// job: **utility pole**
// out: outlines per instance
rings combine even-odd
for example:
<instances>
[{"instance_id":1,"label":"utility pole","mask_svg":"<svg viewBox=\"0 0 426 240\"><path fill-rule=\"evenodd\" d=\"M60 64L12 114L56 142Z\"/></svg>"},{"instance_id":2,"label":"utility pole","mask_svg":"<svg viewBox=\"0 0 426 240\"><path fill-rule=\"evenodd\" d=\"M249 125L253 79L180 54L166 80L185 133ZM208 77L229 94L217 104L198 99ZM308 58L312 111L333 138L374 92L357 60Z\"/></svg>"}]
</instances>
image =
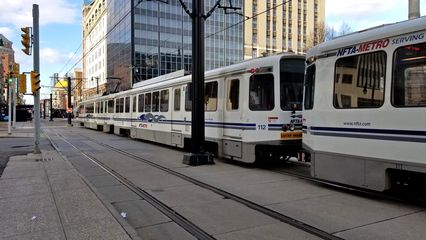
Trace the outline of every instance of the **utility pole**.
<instances>
[{"instance_id":1,"label":"utility pole","mask_svg":"<svg viewBox=\"0 0 426 240\"><path fill-rule=\"evenodd\" d=\"M53 102L52 99L53 101L52 93L50 93L50 120L48 121L53 121Z\"/></svg>"},{"instance_id":2,"label":"utility pole","mask_svg":"<svg viewBox=\"0 0 426 240\"><path fill-rule=\"evenodd\" d=\"M198 165L212 163L212 157L204 151L205 131L204 127L205 125L204 100L204 16L204 0L193 0L191 17L192 19L192 87L190 90L192 94L191 131L191 153L184 155L183 162L184 164L193 165Z\"/></svg>"},{"instance_id":3,"label":"utility pole","mask_svg":"<svg viewBox=\"0 0 426 240\"><path fill-rule=\"evenodd\" d=\"M96 77L96 90L98 96L99 93L99 77Z\"/></svg>"},{"instance_id":4,"label":"utility pole","mask_svg":"<svg viewBox=\"0 0 426 240\"><path fill-rule=\"evenodd\" d=\"M33 70L38 73L40 72L39 55L39 7L37 4L33 4L32 15L33 13L33 62L34 66ZM33 153L37 154L41 153L39 145L40 141L40 90L38 90L34 92L34 111L35 143Z\"/></svg>"},{"instance_id":5,"label":"utility pole","mask_svg":"<svg viewBox=\"0 0 426 240\"><path fill-rule=\"evenodd\" d=\"M12 125L13 129L16 129L16 114L17 96L17 90L18 92L17 83L17 79L15 75L14 75L12 79L13 91L12 89L13 99L13 121Z\"/></svg>"},{"instance_id":6,"label":"utility pole","mask_svg":"<svg viewBox=\"0 0 426 240\"><path fill-rule=\"evenodd\" d=\"M46 119L46 99L44 99L43 102L43 119Z\"/></svg>"},{"instance_id":7,"label":"utility pole","mask_svg":"<svg viewBox=\"0 0 426 240\"><path fill-rule=\"evenodd\" d=\"M409 19L419 18L420 16L420 1L418 0L409 0L409 13L408 15Z\"/></svg>"},{"instance_id":8,"label":"utility pole","mask_svg":"<svg viewBox=\"0 0 426 240\"><path fill-rule=\"evenodd\" d=\"M71 117L72 111L71 94L71 77L69 77L67 78L68 84L67 88L68 98L67 106L68 118L68 126L72 127ZM71 112L70 110L71 108Z\"/></svg>"},{"instance_id":9,"label":"utility pole","mask_svg":"<svg viewBox=\"0 0 426 240\"><path fill-rule=\"evenodd\" d=\"M12 121L11 117L12 111L11 113L12 109L12 92L11 88L12 86L10 78L8 80L8 135L10 135L12 134L11 130L12 126L11 127Z\"/></svg>"}]
</instances>

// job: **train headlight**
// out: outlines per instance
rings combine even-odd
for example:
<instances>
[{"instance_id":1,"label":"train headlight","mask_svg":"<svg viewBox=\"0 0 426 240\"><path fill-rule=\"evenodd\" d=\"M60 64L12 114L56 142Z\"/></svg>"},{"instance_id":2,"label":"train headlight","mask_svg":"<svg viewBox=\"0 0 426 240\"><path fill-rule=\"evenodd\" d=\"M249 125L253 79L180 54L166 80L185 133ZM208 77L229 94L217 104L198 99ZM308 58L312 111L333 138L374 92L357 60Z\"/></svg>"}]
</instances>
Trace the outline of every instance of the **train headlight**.
<instances>
[{"instance_id":1,"label":"train headlight","mask_svg":"<svg viewBox=\"0 0 426 240\"><path fill-rule=\"evenodd\" d=\"M289 130L290 129L292 131L296 130L295 129L295 128L294 124L290 124Z\"/></svg>"},{"instance_id":2,"label":"train headlight","mask_svg":"<svg viewBox=\"0 0 426 240\"><path fill-rule=\"evenodd\" d=\"M287 124L283 124L282 129L282 131L286 132L288 129L288 125Z\"/></svg>"}]
</instances>

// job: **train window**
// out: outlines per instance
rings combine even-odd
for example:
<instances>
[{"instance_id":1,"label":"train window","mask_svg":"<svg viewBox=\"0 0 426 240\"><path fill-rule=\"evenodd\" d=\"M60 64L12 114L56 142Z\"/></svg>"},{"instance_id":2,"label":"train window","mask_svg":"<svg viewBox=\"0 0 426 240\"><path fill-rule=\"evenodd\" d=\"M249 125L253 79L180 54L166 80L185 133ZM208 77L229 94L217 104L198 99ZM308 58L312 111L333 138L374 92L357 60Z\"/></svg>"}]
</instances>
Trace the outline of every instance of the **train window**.
<instances>
[{"instance_id":1,"label":"train window","mask_svg":"<svg viewBox=\"0 0 426 240\"><path fill-rule=\"evenodd\" d=\"M192 102L191 98L192 100L191 94L192 96L191 90L192 92L192 83L188 83L185 90L185 110L187 111L191 111L192 109Z\"/></svg>"},{"instance_id":2,"label":"train window","mask_svg":"<svg viewBox=\"0 0 426 240\"><path fill-rule=\"evenodd\" d=\"M132 111L132 112L136 112L137 110L137 97L135 96L133 96Z\"/></svg>"},{"instance_id":3,"label":"train window","mask_svg":"<svg viewBox=\"0 0 426 240\"><path fill-rule=\"evenodd\" d=\"M249 91L249 106L250 110L256 111L260 111L271 110L274 108L274 76L271 74L258 74L250 76Z\"/></svg>"},{"instance_id":4,"label":"train window","mask_svg":"<svg viewBox=\"0 0 426 240\"><path fill-rule=\"evenodd\" d=\"M396 107L415 107L426 106L426 43L421 43L402 47L397 49L394 55L393 77L392 90L392 104Z\"/></svg>"},{"instance_id":5,"label":"train window","mask_svg":"<svg viewBox=\"0 0 426 240\"><path fill-rule=\"evenodd\" d=\"M151 112L151 93L146 93L145 96L145 105L144 103L145 108L145 112Z\"/></svg>"},{"instance_id":6,"label":"train window","mask_svg":"<svg viewBox=\"0 0 426 240\"><path fill-rule=\"evenodd\" d=\"M138 94L138 112L144 112L144 94L140 94L139 96Z\"/></svg>"},{"instance_id":7,"label":"train window","mask_svg":"<svg viewBox=\"0 0 426 240\"><path fill-rule=\"evenodd\" d=\"M159 110L159 92L157 91L155 92L153 92L152 95L152 112L158 112Z\"/></svg>"},{"instance_id":8,"label":"train window","mask_svg":"<svg viewBox=\"0 0 426 240\"><path fill-rule=\"evenodd\" d=\"M124 112L124 98L120 98L119 101L119 112L122 113Z\"/></svg>"},{"instance_id":9,"label":"train window","mask_svg":"<svg viewBox=\"0 0 426 240\"><path fill-rule=\"evenodd\" d=\"M293 110L292 106L296 105L296 110L302 110L303 92L304 70L305 66L304 59L281 59L280 64L280 105L282 110Z\"/></svg>"},{"instance_id":10,"label":"train window","mask_svg":"<svg viewBox=\"0 0 426 240\"><path fill-rule=\"evenodd\" d=\"M160 111L162 112L166 112L168 111L169 103L169 90L162 90L160 94Z\"/></svg>"},{"instance_id":11,"label":"train window","mask_svg":"<svg viewBox=\"0 0 426 240\"><path fill-rule=\"evenodd\" d=\"M79 108L78 113L83 114L85 113L85 110L84 105L80 105Z\"/></svg>"},{"instance_id":12,"label":"train window","mask_svg":"<svg viewBox=\"0 0 426 240\"><path fill-rule=\"evenodd\" d=\"M116 99L115 100L115 113L119 113L120 111L119 104L120 102L118 98Z\"/></svg>"},{"instance_id":13,"label":"train window","mask_svg":"<svg viewBox=\"0 0 426 240\"><path fill-rule=\"evenodd\" d=\"M125 97L125 103L124 108L125 108L124 112L127 113L131 112L130 111L130 97Z\"/></svg>"},{"instance_id":14,"label":"train window","mask_svg":"<svg viewBox=\"0 0 426 240\"><path fill-rule=\"evenodd\" d=\"M382 51L376 52L342 58L338 59L335 66L335 79L338 74L344 78L341 82L335 82L334 87L334 97L333 101L334 107L338 109L359 108L377 108L383 105L384 99L385 72L386 70L386 53Z\"/></svg>"},{"instance_id":15,"label":"train window","mask_svg":"<svg viewBox=\"0 0 426 240\"><path fill-rule=\"evenodd\" d=\"M114 113L114 100L108 100L108 113Z\"/></svg>"},{"instance_id":16,"label":"train window","mask_svg":"<svg viewBox=\"0 0 426 240\"><path fill-rule=\"evenodd\" d=\"M315 81L316 69L315 65L310 65L306 70L305 82L304 87L305 87L304 104L304 108L305 110L309 110L313 108L314 100Z\"/></svg>"},{"instance_id":17,"label":"train window","mask_svg":"<svg viewBox=\"0 0 426 240\"><path fill-rule=\"evenodd\" d=\"M216 111L217 109L217 94L218 84L215 80L215 82L210 82L205 84L205 86L204 107L205 111Z\"/></svg>"},{"instance_id":18,"label":"train window","mask_svg":"<svg viewBox=\"0 0 426 240\"><path fill-rule=\"evenodd\" d=\"M228 88L227 86L228 92L227 97L227 102L226 106L227 110L238 110L239 106L239 90L240 82L238 79L234 79L227 82L228 84Z\"/></svg>"},{"instance_id":19,"label":"train window","mask_svg":"<svg viewBox=\"0 0 426 240\"><path fill-rule=\"evenodd\" d=\"M94 113L94 103L92 103L87 105L86 106L86 113Z\"/></svg>"},{"instance_id":20,"label":"train window","mask_svg":"<svg viewBox=\"0 0 426 240\"><path fill-rule=\"evenodd\" d=\"M174 110L176 111L180 111L181 95L181 90L180 88L176 88L175 90L174 88Z\"/></svg>"}]
</instances>

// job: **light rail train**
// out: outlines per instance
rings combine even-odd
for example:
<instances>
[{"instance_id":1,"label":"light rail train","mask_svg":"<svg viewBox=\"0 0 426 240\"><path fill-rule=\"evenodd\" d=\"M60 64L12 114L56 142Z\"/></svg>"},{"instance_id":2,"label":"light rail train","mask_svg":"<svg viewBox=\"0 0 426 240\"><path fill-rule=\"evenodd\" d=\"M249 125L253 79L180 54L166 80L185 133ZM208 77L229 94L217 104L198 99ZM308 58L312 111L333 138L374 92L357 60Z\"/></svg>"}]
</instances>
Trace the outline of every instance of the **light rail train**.
<instances>
[{"instance_id":1,"label":"light rail train","mask_svg":"<svg viewBox=\"0 0 426 240\"><path fill-rule=\"evenodd\" d=\"M301 148L302 140L301 110L302 106L305 57L300 55L290 54L283 54L274 56L259 58L206 72L205 77L205 122L206 150L217 156L250 163L257 159L297 157L298 152ZM178 147L186 148L190 145L191 129L191 75L185 76L182 71L135 84L130 90L98 97L81 102L76 108L77 121L86 127L128 135L133 138L141 139Z\"/></svg>"},{"instance_id":2,"label":"light rail train","mask_svg":"<svg viewBox=\"0 0 426 240\"><path fill-rule=\"evenodd\" d=\"M303 123L303 147L307 150L311 163L311 175L316 178L374 190L381 191L400 185L419 185L426 190L426 26L426 17L382 26L350 34L318 45L308 51L305 81Z\"/></svg>"}]
</instances>

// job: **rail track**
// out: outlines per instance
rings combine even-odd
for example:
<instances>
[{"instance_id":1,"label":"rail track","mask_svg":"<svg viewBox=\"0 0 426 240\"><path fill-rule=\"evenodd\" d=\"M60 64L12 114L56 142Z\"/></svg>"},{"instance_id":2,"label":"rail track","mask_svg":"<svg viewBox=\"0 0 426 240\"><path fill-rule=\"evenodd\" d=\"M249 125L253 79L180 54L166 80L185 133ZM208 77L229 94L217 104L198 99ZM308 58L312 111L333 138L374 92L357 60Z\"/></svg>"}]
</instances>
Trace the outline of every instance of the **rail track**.
<instances>
[{"instance_id":1,"label":"rail track","mask_svg":"<svg viewBox=\"0 0 426 240\"><path fill-rule=\"evenodd\" d=\"M249 208L259 212L311 234L319 237L323 239L336 240L341 239L341 238L291 217L270 209L221 189L188 176L156 163L147 159L131 153L126 152L113 146L107 144L85 135L79 135L92 142L115 152L144 163L187 181L193 184L213 192L223 197L234 201L244 205ZM59 133L54 133L60 138L82 154L88 159L101 167L107 172L117 179L134 192L145 199L151 204L169 217L188 232L198 239L213 239L215 238L198 227L196 224L189 221L145 191L140 188L120 174L94 157L84 152L66 139L66 137Z\"/></svg>"}]
</instances>

